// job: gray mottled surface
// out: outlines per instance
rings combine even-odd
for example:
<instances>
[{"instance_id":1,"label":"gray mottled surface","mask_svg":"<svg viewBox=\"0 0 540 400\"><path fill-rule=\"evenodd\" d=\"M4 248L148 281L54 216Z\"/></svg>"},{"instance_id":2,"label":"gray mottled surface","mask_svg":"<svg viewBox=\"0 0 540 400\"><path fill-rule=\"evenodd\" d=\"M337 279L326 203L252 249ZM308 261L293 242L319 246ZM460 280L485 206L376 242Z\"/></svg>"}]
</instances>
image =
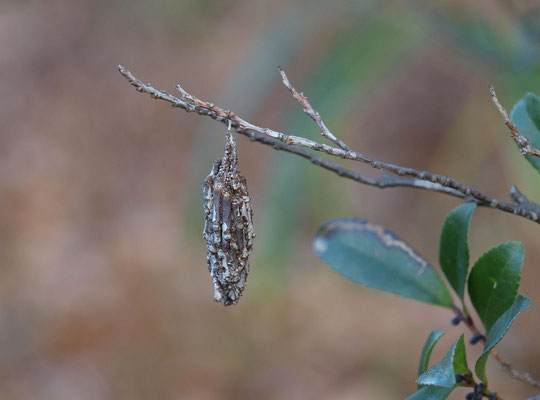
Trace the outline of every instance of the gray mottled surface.
<instances>
[{"instance_id":1,"label":"gray mottled surface","mask_svg":"<svg viewBox=\"0 0 540 400\"><path fill-rule=\"evenodd\" d=\"M205 216L206 220L203 233L207 246L207 261L214 288L214 301L221 301L225 306L236 304L244 289L249 269L249 256L251 252L254 235L252 220L253 213L245 177L241 175L237 169L236 145L232 134L227 132L227 141L223 158L214 162L211 172L205 179L202 186Z\"/></svg>"}]
</instances>

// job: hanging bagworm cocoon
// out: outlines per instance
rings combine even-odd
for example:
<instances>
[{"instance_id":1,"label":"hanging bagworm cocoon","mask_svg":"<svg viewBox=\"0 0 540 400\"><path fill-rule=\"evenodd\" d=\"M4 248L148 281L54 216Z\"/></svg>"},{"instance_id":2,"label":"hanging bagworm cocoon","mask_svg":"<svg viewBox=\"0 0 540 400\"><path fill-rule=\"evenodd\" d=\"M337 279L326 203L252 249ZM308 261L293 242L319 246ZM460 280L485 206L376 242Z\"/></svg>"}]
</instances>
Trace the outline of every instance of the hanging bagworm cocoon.
<instances>
[{"instance_id":1,"label":"hanging bagworm cocoon","mask_svg":"<svg viewBox=\"0 0 540 400\"><path fill-rule=\"evenodd\" d=\"M202 186L205 216L206 220L203 235L206 241L207 249L207 261L214 288L214 300L222 303L226 306L236 304L244 289L249 269L249 257L251 252L254 235L252 220L253 212L245 178L238 171L237 164L236 144L229 128L227 132L225 151L222 159L214 161L211 172L204 180Z\"/></svg>"}]
</instances>

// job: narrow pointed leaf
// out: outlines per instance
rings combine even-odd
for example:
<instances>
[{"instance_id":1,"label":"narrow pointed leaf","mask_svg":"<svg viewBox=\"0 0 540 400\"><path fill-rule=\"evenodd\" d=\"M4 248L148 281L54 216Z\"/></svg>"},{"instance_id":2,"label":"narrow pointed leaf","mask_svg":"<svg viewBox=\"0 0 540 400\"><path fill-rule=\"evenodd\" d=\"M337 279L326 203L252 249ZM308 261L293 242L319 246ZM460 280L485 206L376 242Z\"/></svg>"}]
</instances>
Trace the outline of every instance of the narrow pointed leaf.
<instances>
[{"instance_id":1,"label":"narrow pointed leaf","mask_svg":"<svg viewBox=\"0 0 540 400\"><path fill-rule=\"evenodd\" d=\"M442 330L435 329L431 332L426 341L423 347L421 354L418 370L418 376L422 375L427 369L429 362L430 357L434 347L438 341L444 333Z\"/></svg>"},{"instance_id":2,"label":"narrow pointed leaf","mask_svg":"<svg viewBox=\"0 0 540 400\"><path fill-rule=\"evenodd\" d=\"M504 336L514 321L520 313L530 306L531 300L523 295L519 294L512 305L504 314L499 317L486 337L486 341L484 350L490 350L496 346Z\"/></svg>"},{"instance_id":3,"label":"narrow pointed leaf","mask_svg":"<svg viewBox=\"0 0 540 400\"><path fill-rule=\"evenodd\" d=\"M443 400L447 398L452 391L454 389L452 388L437 386L424 386L404 400Z\"/></svg>"},{"instance_id":4,"label":"narrow pointed leaf","mask_svg":"<svg viewBox=\"0 0 540 400\"><path fill-rule=\"evenodd\" d=\"M475 203L466 203L451 211L446 219L442 229L440 241L439 259L440 265L444 273L450 284L462 301L463 299L469 264L468 232L470 221L473 213L476 207Z\"/></svg>"},{"instance_id":5,"label":"narrow pointed leaf","mask_svg":"<svg viewBox=\"0 0 540 400\"><path fill-rule=\"evenodd\" d=\"M417 379L417 384L424 385L432 385L453 388L456 384L455 374L468 375L472 373L467 366L466 354L464 342L464 335L462 334L454 343L452 347L441 361L430 368Z\"/></svg>"},{"instance_id":6,"label":"narrow pointed leaf","mask_svg":"<svg viewBox=\"0 0 540 400\"><path fill-rule=\"evenodd\" d=\"M409 245L381 227L366 220L353 219L334 219L323 225L317 234L314 243L314 251L322 261L341 274L359 284L436 305L447 307L452 307L452 299L446 287L441 278L431 265L415 252Z\"/></svg>"},{"instance_id":7,"label":"narrow pointed leaf","mask_svg":"<svg viewBox=\"0 0 540 400\"><path fill-rule=\"evenodd\" d=\"M518 294L515 301L508 310L501 315L493 325L486 338L486 342L484 346L484 352L481 357L477 361L475 367L475 371L477 375L483 382L487 384L487 378L485 374L485 367L489 353L502 339L514 321L520 313L528 307L531 303L530 299L520 294Z\"/></svg>"},{"instance_id":8,"label":"narrow pointed leaf","mask_svg":"<svg viewBox=\"0 0 540 400\"><path fill-rule=\"evenodd\" d=\"M468 283L469 295L474 306L488 333L495 322L512 304L516 296L519 285L524 256L524 249L522 244L518 242L505 242L491 249L482 256L475 264L471 271Z\"/></svg>"},{"instance_id":9,"label":"narrow pointed leaf","mask_svg":"<svg viewBox=\"0 0 540 400\"><path fill-rule=\"evenodd\" d=\"M528 138L531 145L540 150L540 97L539 97L532 93L527 93L524 97L519 100L514 106L511 112L510 117L511 121L516 125L520 134ZM536 170L540 173L540 157L526 156L527 160L531 163Z\"/></svg>"},{"instance_id":10,"label":"narrow pointed leaf","mask_svg":"<svg viewBox=\"0 0 540 400\"><path fill-rule=\"evenodd\" d=\"M454 374L469 375L473 375L467 364L466 349L464 342L464 335L462 334L458 340L455 346L454 356L453 361Z\"/></svg>"},{"instance_id":11,"label":"narrow pointed leaf","mask_svg":"<svg viewBox=\"0 0 540 400\"><path fill-rule=\"evenodd\" d=\"M489 356L489 351L485 352L480 356L475 365L475 372L478 378L485 384L488 382L485 370L487 361Z\"/></svg>"}]
</instances>

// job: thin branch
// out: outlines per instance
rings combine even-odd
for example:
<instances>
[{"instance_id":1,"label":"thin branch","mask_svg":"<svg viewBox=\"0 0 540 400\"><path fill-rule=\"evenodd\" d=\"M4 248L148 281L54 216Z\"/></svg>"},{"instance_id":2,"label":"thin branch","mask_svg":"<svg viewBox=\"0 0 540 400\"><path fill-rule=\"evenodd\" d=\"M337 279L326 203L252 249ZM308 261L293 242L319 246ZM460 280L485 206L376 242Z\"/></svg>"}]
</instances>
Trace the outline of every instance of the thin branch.
<instances>
[{"instance_id":1,"label":"thin branch","mask_svg":"<svg viewBox=\"0 0 540 400\"><path fill-rule=\"evenodd\" d=\"M512 378L529 384L534 387L540 387L540 382L531 376L528 372L516 369L501 356L496 349L491 349L490 354L500 365L503 371ZM474 335L479 337L479 342L486 343L486 337L478 329L475 324L473 319L469 316L465 316L459 308L453 306L453 309L456 314L465 324Z\"/></svg>"},{"instance_id":2,"label":"thin branch","mask_svg":"<svg viewBox=\"0 0 540 400\"><path fill-rule=\"evenodd\" d=\"M246 131L244 134L252 140L267 145L271 146L276 150L284 151L295 154L308 160L315 165L333 172L342 177L364 184L380 188L407 187L434 191L446 194L469 201L476 202L474 198L468 198L462 193L450 188L437 184L413 178L398 177L383 173L380 179L353 171L330 161L320 158L305 150L297 146L293 146L282 143L276 139L265 136L253 131Z\"/></svg>"},{"instance_id":3,"label":"thin branch","mask_svg":"<svg viewBox=\"0 0 540 400\"><path fill-rule=\"evenodd\" d=\"M540 381L536 379L528 372L516 369L512 367L510 363L506 362L504 358L493 348L490 353L500 364L503 371L508 374L511 378L519 380L527 383L536 388L540 388Z\"/></svg>"},{"instance_id":4,"label":"thin branch","mask_svg":"<svg viewBox=\"0 0 540 400\"><path fill-rule=\"evenodd\" d=\"M155 88L149 84L145 84L134 76L127 68L119 66L119 72L140 92L150 94L152 98L164 100L171 103L173 107L181 108L188 112L195 112L200 115L207 116L226 125L230 124L239 133L264 144L273 146L279 149L300 155L313 163L321 166L338 174L362 183L378 187L389 187L404 186L436 191L474 202L481 206L489 207L517 215L540 224L540 215L536 203L533 208L528 204L516 204L503 201L492 197L476 189L466 185L446 176L431 173L384 162L355 151L334 147L297 136L289 135L266 128L256 126L240 118L230 111L216 106L212 103L203 101L188 93L177 84L177 89L181 94L180 98ZM355 160L367 164L376 169L382 170L398 176L391 180L389 176L384 175L380 178L374 178L360 174L314 156L310 153L304 151L300 152L299 147L307 148L345 159ZM321 128L327 138L333 141L332 137L339 140ZM403 180L405 176L413 179Z\"/></svg>"},{"instance_id":5,"label":"thin branch","mask_svg":"<svg viewBox=\"0 0 540 400\"><path fill-rule=\"evenodd\" d=\"M511 198L515 203L519 205L527 208L533 211L539 215L540 215L540 207L539 205L535 203L530 201L523 193L521 193L515 185L512 185L510 189L509 194Z\"/></svg>"},{"instance_id":6,"label":"thin branch","mask_svg":"<svg viewBox=\"0 0 540 400\"><path fill-rule=\"evenodd\" d=\"M520 134L517 128L510 120L506 111L499 101L497 97L493 86L490 85L489 88L492 100L504 120L504 122L510 130L510 134L512 138L517 144L520 149L521 154L540 157L540 151L529 144L529 140L525 137Z\"/></svg>"},{"instance_id":7,"label":"thin branch","mask_svg":"<svg viewBox=\"0 0 540 400\"><path fill-rule=\"evenodd\" d=\"M346 151L352 150L342 141L329 131L318 112L314 110L307 98L303 93L299 93L295 88L290 82L284 70L279 66L279 71L282 77L282 82L288 89L292 94L294 99L296 99L303 107L303 111L318 125L321 130L321 135L337 145L342 149Z\"/></svg>"}]
</instances>

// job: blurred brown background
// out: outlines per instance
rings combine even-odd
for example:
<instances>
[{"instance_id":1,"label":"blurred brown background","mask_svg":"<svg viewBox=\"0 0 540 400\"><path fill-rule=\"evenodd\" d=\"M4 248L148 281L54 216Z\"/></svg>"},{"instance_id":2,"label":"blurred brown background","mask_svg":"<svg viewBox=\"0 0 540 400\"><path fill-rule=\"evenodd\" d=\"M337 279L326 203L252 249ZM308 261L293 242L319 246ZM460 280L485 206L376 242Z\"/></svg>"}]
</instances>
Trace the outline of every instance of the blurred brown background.
<instances>
[{"instance_id":1,"label":"blurred brown background","mask_svg":"<svg viewBox=\"0 0 540 400\"><path fill-rule=\"evenodd\" d=\"M294 156L239 138L240 168L247 177L255 209L256 241L248 287L238 306L226 308L213 301L201 235L203 220L200 184L224 146L223 126L136 93L117 72L117 64L125 65L142 80L169 91L178 82L198 97L214 102L259 125L316 138L319 132L281 84L276 66L284 66L294 84L307 94L330 128L353 147L384 160L445 174L504 199L511 184L540 201L540 177L518 153L488 95L487 84L492 82L507 109L527 91L540 92L540 29L538 1L346 1L326 2L254 0L115 0L4 0L0 2L0 298L0 399L402 399L412 392L420 349L431 328L447 331L432 358L438 360L464 327L452 327L448 311L353 285L319 262L311 251L311 241L318 227L329 218L357 216L391 228L436 265L439 231L446 214L460 202L439 194L401 189L380 190L343 180ZM470 231L471 261L502 240L521 240L527 248L521 291L533 299L533 306L519 318L499 349L513 364L540 377L540 314L538 224L498 211L478 209ZM493 387L508 400L534 395L534 389L505 376L491 360L487 368ZM470 363L480 351L479 347L469 351ZM466 391L458 389L452 398L463 398ZM352 165L360 171L375 173L364 167Z\"/></svg>"}]
</instances>

